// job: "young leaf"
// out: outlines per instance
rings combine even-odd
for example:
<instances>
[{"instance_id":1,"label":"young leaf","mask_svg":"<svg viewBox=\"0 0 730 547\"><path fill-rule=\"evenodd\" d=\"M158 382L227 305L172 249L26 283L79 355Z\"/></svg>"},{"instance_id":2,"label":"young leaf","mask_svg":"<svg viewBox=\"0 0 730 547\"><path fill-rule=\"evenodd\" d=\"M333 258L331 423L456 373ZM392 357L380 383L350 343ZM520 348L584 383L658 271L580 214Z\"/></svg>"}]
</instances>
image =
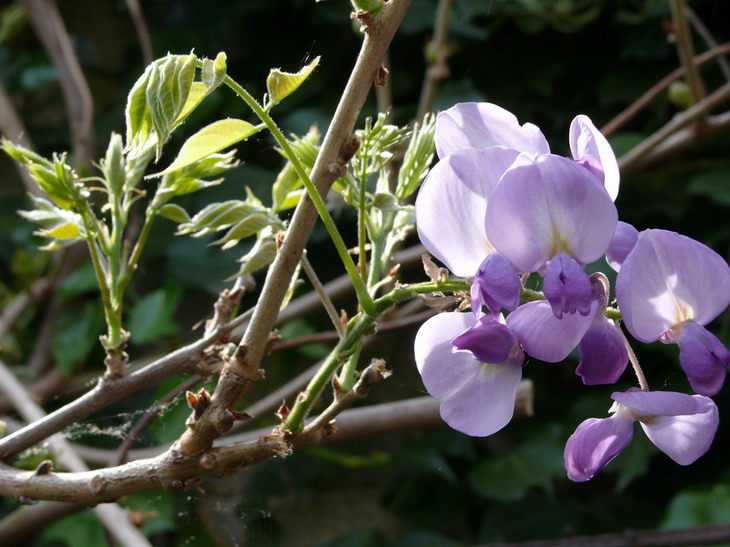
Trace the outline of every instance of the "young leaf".
<instances>
[{"instance_id":1,"label":"young leaf","mask_svg":"<svg viewBox=\"0 0 730 547\"><path fill-rule=\"evenodd\" d=\"M272 104L278 103L296 90L311 74L318 65L320 57L318 56L308 65L304 67L297 73L291 73L283 72L278 69L272 69L267 79L267 87L269 96Z\"/></svg>"},{"instance_id":2,"label":"young leaf","mask_svg":"<svg viewBox=\"0 0 730 547\"><path fill-rule=\"evenodd\" d=\"M269 265L275 259L277 252L277 248L276 237L272 226L267 226L258 233L256 242L248 253L238 260L241 264L240 271L233 277L239 277L247 274L251 274L264 267Z\"/></svg>"},{"instance_id":3,"label":"young leaf","mask_svg":"<svg viewBox=\"0 0 730 547\"><path fill-rule=\"evenodd\" d=\"M191 87L190 92L184 105L179 115L172 124L173 129L180 125L203 100L208 94L208 88L204 82L194 82Z\"/></svg>"},{"instance_id":4,"label":"young leaf","mask_svg":"<svg viewBox=\"0 0 730 547\"><path fill-rule=\"evenodd\" d=\"M135 84L129 94L125 113L127 122L127 150L132 157L141 155L151 148L155 148L158 159L162 147L169 137L186 105L193 85L196 56L191 55L170 55L152 62Z\"/></svg>"},{"instance_id":5,"label":"young leaf","mask_svg":"<svg viewBox=\"0 0 730 547\"><path fill-rule=\"evenodd\" d=\"M38 224L41 229L35 234L50 238L50 242L40 250L54 250L72 244L79 238L86 238L86 233L83 221L80 215L58 207L44 198L32 197L35 207L33 211L19 211L19 214L25 218Z\"/></svg>"},{"instance_id":6,"label":"young leaf","mask_svg":"<svg viewBox=\"0 0 730 547\"><path fill-rule=\"evenodd\" d=\"M284 167L280 172L272 188L272 209L276 212L295 207L303 193L303 183L291 163L287 161ZM291 146L306 172L310 172L319 151L319 141L321 136L317 126L313 124L304 137L292 137L290 142Z\"/></svg>"},{"instance_id":7,"label":"young leaf","mask_svg":"<svg viewBox=\"0 0 730 547\"><path fill-rule=\"evenodd\" d=\"M185 209L178 205L174 204L166 204L159 209L158 212L161 216L179 224L185 223L191 220L188 214Z\"/></svg>"},{"instance_id":8,"label":"young leaf","mask_svg":"<svg viewBox=\"0 0 730 547\"><path fill-rule=\"evenodd\" d=\"M429 114L424 119L420 127L416 124L411 140L406 151L398 177L398 181L395 194L397 198L401 200L413 193L419 186L427 174L435 152L435 116Z\"/></svg>"},{"instance_id":9,"label":"young leaf","mask_svg":"<svg viewBox=\"0 0 730 547\"><path fill-rule=\"evenodd\" d=\"M243 120L229 118L212 123L199 131L188 139L182 146L178 155L171 165L163 171L146 177L151 178L158 177L186 167L238 142L247 138L260 130L261 126L254 126Z\"/></svg>"},{"instance_id":10,"label":"young leaf","mask_svg":"<svg viewBox=\"0 0 730 547\"><path fill-rule=\"evenodd\" d=\"M32 179L44 190L57 206L68 211L72 209L75 202L86 195L82 183L78 182L76 174L66 163L66 154L58 155L54 154L52 161L42 157L34 152L21 146L15 145L7 139L1 139L0 148L16 161L26 166Z\"/></svg>"},{"instance_id":11,"label":"young leaf","mask_svg":"<svg viewBox=\"0 0 730 547\"><path fill-rule=\"evenodd\" d=\"M219 52L215 60L207 59L203 60L202 79L203 83L205 84L209 93L211 92L221 84L225 77L227 68L227 58L225 52Z\"/></svg>"}]
</instances>

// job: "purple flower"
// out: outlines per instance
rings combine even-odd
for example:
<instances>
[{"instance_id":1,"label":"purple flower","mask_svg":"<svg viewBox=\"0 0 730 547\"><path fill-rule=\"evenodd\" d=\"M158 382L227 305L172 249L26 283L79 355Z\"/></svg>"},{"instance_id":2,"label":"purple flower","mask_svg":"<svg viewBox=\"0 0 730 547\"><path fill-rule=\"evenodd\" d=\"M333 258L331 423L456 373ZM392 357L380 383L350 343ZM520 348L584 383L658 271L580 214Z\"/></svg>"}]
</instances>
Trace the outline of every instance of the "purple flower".
<instances>
[{"instance_id":1,"label":"purple flower","mask_svg":"<svg viewBox=\"0 0 730 547\"><path fill-rule=\"evenodd\" d=\"M520 126L516 117L508 111L494 104L469 102L458 104L438 115L435 130L436 147L439 158L444 158L450 154L469 148L484 149L493 146L500 146L534 154L549 154L549 145L539 128L529 123Z\"/></svg>"},{"instance_id":2,"label":"purple flower","mask_svg":"<svg viewBox=\"0 0 730 547\"><path fill-rule=\"evenodd\" d=\"M567 313L588 314L590 303L590 286L582 267L603 255L615 230L617 216L612 200L618 190L618 177L615 159L606 140L585 116L576 117L571 128L571 147L578 161L551 155L546 140L538 128L531 124L520 125L514 115L495 105L487 103L462 103L440 114L436 126L436 142L440 160L430 172L419 193L416 203L417 226L419 237L429 251L456 275L476 278L472 294L475 314L480 314L483 303L493 312L515 309L520 286L517 272L545 271L548 298L557 316ZM608 194L604 181L611 181L613 195ZM489 260L484 257L500 254L505 259Z\"/></svg>"},{"instance_id":3,"label":"purple flower","mask_svg":"<svg viewBox=\"0 0 730 547\"><path fill-rule=\"evenodd\" d=\"M712 396L720 390L725 379L730 353L717 338L703 327L724 311L730 302L730 269L724 259L703 244L677 233L661 230L647 230L638 234L638 240L622 264L617 277L616 294L624 323L631 334L642 342L660 341L679 344L680 362L694 390L703 395Z\"/></svg>"},{"instance_id":4,"label":"purple flower","mask_svg":"<svg viewBox=\"0 0 730 547\"><path fill-rule=\"evenodd\" d=\"M442 159L453 153L466 149L484 149L495 146L500 146L531 155L550 154L550 148L543 134L535 125L528 123L521 125L512 113L494 104L469 102L459 104L441 113L437 117L435 138L438 155ZM587 116L579 115L571 123L569 135L570 148L576 162L591 171L604 185L611 199L615 201L619 186L619 171L615 156L606 138L600 133Z\"/></svg>"},{"instance_id":5,"label":"purple flower","mask_svg":"<svg viewBox=\"0 0 730 547\"><path fill-rule=\"evenodd\" d=\"M473 277L486 256L496 252L487 236L484 223L488 202L502 175L518 156L518 152L499 146L483 150L468 149L457 152L438 162L429 173L420 190L416 202L417 229L419 238L431 254L441 261L451 272L462 277Z\"/></svg>"},{"instance_id":6,"label":"purple flower","mask_svg":"<svg viewBox=\"0 0 730 547\"><path fill-rule=\"evenodd\" d=\"M637 242L639 232L631 225L620 220L617 224L616 230L606 253L606 260L610 267L618 273L622 264Z\"/></svg>"},{"instance_id":7,"label":"purple flower","mask_svg":"<svg viewBox=\"0 0 730 547\"><path fill-rule=\"evenodd\" d=\"M484 260L478 269L471 288L471 306L475 315L480 315L484 303L492 313L498 313L502 307L509 311L514 311L519 305L519 294L521 287L521 282L513 265L503 257L497 254L490 254Z\"/></svg>"},{"instance_id":8,"label":"purple flower","mask_svg":"<svg viewBox=\"0 0 730 547\"><path fill-rule=\"evenodd\" d=\"M628 391L624 393L616 392L611 395L615 402L610 411L613 416L603 419L591 418L580 424L573 435L567 441L564 454L566 470L570 479L577 482L588 481L627 446L633 438L633 421L639 421L642 428L653 444L680 465L689 465L707 452L715 435L719 421L717 408L712 400L704 396L667 392Z\"/></svg>"},{"instance_id":9,"label":"purple flower","mask_svg":"<svg viewBox=\"0 0 730 547\"><path fill-rule=\"evenodd\" d=\"M615 382L624 371L628 363L628 353L624 345L623 337L616 324L604 315L607 302L607 286L600 275L594 274L591 279L590 308L588 315L576 314L565 314L559 320L555 315L550 303L546 301L538 301L525 303L508 316L506 322L525 350L531 356L546 362L561 362L578 346L580 359L576 372L586 385L610 384Z\"/></svg>"},{"instance_id":10,"label":"purple flower","mask_svg":"<svg viewBox=\"0 0 730 547\"><path fill-rule=\"evenodd\" d=\"M488 436L503 428L512 418L517 390L521 377L521 366L524 357L519 345L500 315L490 314L483 317L473 325L473 315L465 313L443 313L431 318L422 325L417 334L415 342L415 359L426 389L441 402L440 412L445 422L453 428L470 436Z\"/></svg>"},{"instance_id":11,"label":"purple flower","mask_svg":"<svg viewBox=\"0 0 730 547\"><path fill-rule=\"evenodd\" d=\"M557 318L578 311L585 316L588 312L590 303L590 287L583 267L603 256L616 230L617 214L614 204L595 176L572 161L558 156L544 155L533 158L521 154L505 173L489 199L485 221L486 232L493 247L521 272L544 271L546 294Z\"/></svg>"},{"instance_id":12,"label":"purple flower","mask_svg":"<svg viewBox=\"0 0 730 547\"><path fill-rule=\"evenodd\" d=\"M611 199L615 202L618 192L620 179L618 165L613 151L605 137L600 133L587 116L578 114L571 124L569 134L569 139L571 151L576 162L587 168L597 176L603 183Z\"/></svg>"}]
</instances>

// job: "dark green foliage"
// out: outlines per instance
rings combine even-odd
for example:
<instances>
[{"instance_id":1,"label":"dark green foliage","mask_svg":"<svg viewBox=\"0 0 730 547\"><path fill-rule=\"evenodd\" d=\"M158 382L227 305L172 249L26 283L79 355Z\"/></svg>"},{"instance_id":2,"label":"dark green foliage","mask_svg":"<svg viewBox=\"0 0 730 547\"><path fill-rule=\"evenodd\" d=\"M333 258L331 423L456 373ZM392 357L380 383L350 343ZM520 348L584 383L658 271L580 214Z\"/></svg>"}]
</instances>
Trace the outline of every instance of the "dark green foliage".
<instances>
[{"instance_id":1,"label":"dark green foliage","mask_svg":"<svg viewBox=\"0 0 730 547\"><path fill-rule=\"evenodd\" d=\"M444 547L617 532L629 529L672 528L730 522L726 447L730 441L727 420L730 398L724 391L716 398L722 423L712 450L693 467L678 467L646 440L637 424L633 444L589 484L570 484L561 465L564 442L583 418L607 416L612 388L585 388L574 373L576 361L552 365L531 360L523 370L536 384L535 417L519 419L490 439L473 439L447 429L374 439L301 453L225 479L209 479L204 490L227 489L226 499L235 501L235 510L227 520L254 546L322 545L329 547ZM662 24L670 13L665 0L598 1L454 0L449 39L457 46L448 62L451 73L438 89L434 108L445 109L460 101L489 100L540 126L556 153L568 154L567 129L575 114L586 113L601 127L679 64ZM282 128L303 137L314 123L323 135L359 48L359 38L349 22L349 2L300 0L253 2L198 2L178 0L142 3L157 57L168 52L214 58L219 50L227 53L227 71L259 98L266 92L266 77L273 66L294 72L320 55L318 68L301 87L273 111ZM211 235L197 240L172 236L186 211L191 218L209 203L246 199L246 186L268 207L273 183L284 163L268 135L261 131L238 146L242 166L225 173L226 182L183 196L182 182L197 187L206 182L192 175L174 187L176 209L155 225L128 300L130 353L173 348L178 341L200 335L187 329L209 315L215 296L254 241L222 252ZM640 228L659 227L679 231L704 242L726 257L730 242L730 137L725 133L636 174L624 176L617 203L622 219ZM103 156L110 130L123 132L126 95L145 68L123 2L77 0L58 2L95 97L96 157ZM13 3L0 11L0 75L43 158L69 148L67 122L56 73ZM53 322L51 350L64 375L103 371L98 341L104 324L89 262L82 264L63 281L59 295L65 306ZM0 308L52 268L49 256L37 250L36 226L15 214L31 207L11 162L0 157ZM391 124L404 125L414 117L426 63L424 47L432 32L437 0L415 0L389 54L393 103ZM131 508L154 513L143 529L158 545L215 545L213 531L195 511L209 500L195 489L177 495L159 490L121 500ZM386 358L396 374L372 393L371 401L424 395L409 351L415 330L405 330L366 351ZM219 88L172 135L165 151L149 172L159 172L172 163L185 139L214 120L248 115L234 95ZM34 545L104 546L105 540L97 520L88 511L52 525L37 536ZM663 94L609 140L620 156L678 112ZM317 344L272 355L267 362L267 380L256 388L272 391L326 353L327 345ZM688 390L678 364L676 348L656 344L640 347L639 358L658 388ZM0 356L16 363L27 363L44 310L29 307L15 331L0 341ZM191 410L180 395L144 433L141 446L169 442L178 437ZM134 423L141 415L125 413L153 404L185 379L177 378L120 403L99 419ZM721 44L730 38L727 2L699 0L690 3ZM341 274L326 233L315 231L308 257L325 281ZM284 340L330 328L322 314L283 326ZM348 246L357 241L350 211L334 206ZM281 180L275 194L277 210L297 182ZM712 63L701 73L711 87L724 81ZM710 327L727 343L730 330L726 316ZM16 509L16 501L0 500L2 515ZM90 439L116 449L119 438ZM372 97L361 117L377 115ZM422 272L405 271L404 280L422 280ZM274 424L273 412L266 414L255 425ZM142 180L138 188L150 191L158 181ZM629 372L615 390L633 385ZM142 216L146 198L134 205Z\"/></svg>"}]
</instances>

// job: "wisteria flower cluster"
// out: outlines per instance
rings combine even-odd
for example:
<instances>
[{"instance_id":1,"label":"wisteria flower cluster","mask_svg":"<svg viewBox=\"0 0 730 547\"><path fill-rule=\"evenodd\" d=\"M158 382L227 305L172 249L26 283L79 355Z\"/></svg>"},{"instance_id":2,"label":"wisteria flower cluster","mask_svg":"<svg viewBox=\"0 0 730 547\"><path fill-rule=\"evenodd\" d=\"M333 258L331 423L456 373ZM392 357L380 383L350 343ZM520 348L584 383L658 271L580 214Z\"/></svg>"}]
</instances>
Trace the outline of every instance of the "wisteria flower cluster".
<instances>
[{"instance_id":1,"label":"wisteria flower cluster","mask_svg":"<svg viewBox=\"0 0 730 547\"><path fill-rule=\"evenodd\" d=\"M529 123L521 125L513 114L490 103L461 103L437 116L436 143L439 159L422 186L416 202L417 231L425 247L455 275L471 279L471 313L447 312L434 316L421 326L415 341L416 362L426 388L441 404L441 415L451 427L471 436L490 436L511 421L525 354L546 362L561 362L577 347L580 361L575 372L587 386L616 383L631 361L640 386L613 394L609 417L584 420L566 443L565 464L569 479L586 482L630 443L636 420L657 447L682 466L692 463L709 449L718 426L718 411L710 397L718 393L725 379L730 353L705 327L730 304L730 267L719 255L701 243L673 232L651 228L642 232L619 220L614 202L619 190L619 167L609 143L587 116L579 115L572 122L568 138L573 159L552 154L541 130ZM679 345L679 361L696 395L650 390L618 321L606 315L610 289L607 277L601 273L587 274L584 267L604 257L617 273L615 294L622 323L636 340L647 343L657 341ZM541 276L543 298L523 303L524 283L531 273Z\"/></svg>"}]
</instances>

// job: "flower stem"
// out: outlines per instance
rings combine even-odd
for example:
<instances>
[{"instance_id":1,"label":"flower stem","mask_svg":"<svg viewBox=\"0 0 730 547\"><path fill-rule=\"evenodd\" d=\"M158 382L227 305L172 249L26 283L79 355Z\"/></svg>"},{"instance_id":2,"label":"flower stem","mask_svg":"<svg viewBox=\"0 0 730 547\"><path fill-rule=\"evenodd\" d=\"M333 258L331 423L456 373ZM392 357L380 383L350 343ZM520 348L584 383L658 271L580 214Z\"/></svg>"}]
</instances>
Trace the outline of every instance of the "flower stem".
<instances>
[{"instance_id":1,"label":"flower stem","mask_svg":"<svg viewBox=\"0 0 730 547\"><path fill-rule=\"evenodd\" d=\"M648 383L636 356L626 336L618 323L614 322L618 330L621 334L632 366L640 387L642 391L649 391Z\"/></svg>"},{"instance_id":2,"label":"flower stem","mask_svg":"<svg viewBox=\"0 0 730 547\"><path fill-rule=\"evenodd\" d=\"M375 311L373 302L342 237L329 213L323 200L286 138L268 113L243 87L226 74L224 81L254 112L267 127L281 148L302 181L312 202L324 224L351 279L362 309L369 315L373 315Z\"/></svg>"}]
</instances>

